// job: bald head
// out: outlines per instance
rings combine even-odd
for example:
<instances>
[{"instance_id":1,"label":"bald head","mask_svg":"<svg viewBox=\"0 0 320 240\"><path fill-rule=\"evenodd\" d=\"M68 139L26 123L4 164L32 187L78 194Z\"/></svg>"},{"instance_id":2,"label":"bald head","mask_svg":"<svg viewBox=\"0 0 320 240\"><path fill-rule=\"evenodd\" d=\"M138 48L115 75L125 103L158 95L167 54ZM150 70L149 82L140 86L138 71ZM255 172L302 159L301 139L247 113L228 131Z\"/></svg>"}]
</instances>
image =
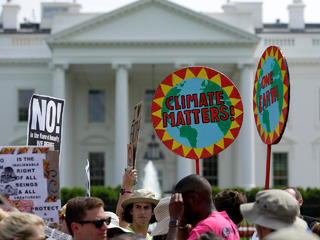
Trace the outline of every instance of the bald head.
<instances>
[{"instance_id":1,"label":"bald head","mask_svg":"<svg viewBox=\"0 0 320 240\"><path fill-rule=\"evenodd\" d=\"M195 174L191 174L193 175L189 175L182 179L176 184L175 188L175 192L178 193L183 193L191 191L196 192L199 194L204 196L205 197L209 197L211 201L212 199L212 193L211 186L207 180L203 177Z\"/></svg>"},{"instance_id":2,"label":"bald head","mask_svg":"<svg viewBox=\"0 0 320 240\"><path fill-rule=\"evenodd\" d=\"M283 190L285 191L295 198L298 202L300 207L301 207L303 203L303 199L301 194L299 190L297 188L288 186L287 188L286 186Z\"/></svg>"}]
</instances>

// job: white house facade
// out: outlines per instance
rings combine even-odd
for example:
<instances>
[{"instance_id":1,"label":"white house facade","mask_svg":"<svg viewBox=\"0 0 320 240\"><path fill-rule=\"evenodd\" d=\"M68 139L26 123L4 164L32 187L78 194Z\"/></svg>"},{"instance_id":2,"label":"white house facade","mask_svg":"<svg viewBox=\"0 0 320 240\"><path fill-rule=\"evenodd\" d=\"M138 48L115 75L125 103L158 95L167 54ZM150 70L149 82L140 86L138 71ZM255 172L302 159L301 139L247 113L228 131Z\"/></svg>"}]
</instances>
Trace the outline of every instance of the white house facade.
<instances>
[{"instance_id":1,"label":"white house facade","mask_svg":"<svg viewBox=\"0 0 320 240\"><path fill-rule=\"evenodd\" d=\"M200 173L218 187L241 186L247 188L264 185L266 168L266 145L262 144L255 126L252 103L254 75L260 56L269 45L278 45L286 57L289 66L291 90L289 118L286 130L280 143L272 146L271 185L289 185L305 187L320 187L320 24L308 24L303 21L303 1L294 1L288 6L289 24L280 23L262 24L262 3L238 2L224 4L224 13L199 13L166 0L140 0L113 11L101 14L81 13L79 4L62 2L42 3L42 18L40 23L18 23L17 16L20 7L13 3L4 3L2 11L2 28L0 34L0 104L2 111L0 122L0 146L25 145L27 134L27 109L30 96L34 93L58 97L65 99L60 170L61 185L66 187L85 186L85 169L86 159L90 160L92 184L116 186L121 183L127 159L126 152L133 107L139 101L144 101L144 109L138 146L137 161L138 176L142 179L144 175L143 170L148 161L152 159L163 191L170 191L175 183L184 176L195 172L195 161L175 156L155 136L151 119L151 103L154 92L158 85L167 75L185 66L206 66L222 72L230 78L239 89L244 107L244 120L239 136L230 147L217 156L200 161Z\"/></svg>"}]
</instances>

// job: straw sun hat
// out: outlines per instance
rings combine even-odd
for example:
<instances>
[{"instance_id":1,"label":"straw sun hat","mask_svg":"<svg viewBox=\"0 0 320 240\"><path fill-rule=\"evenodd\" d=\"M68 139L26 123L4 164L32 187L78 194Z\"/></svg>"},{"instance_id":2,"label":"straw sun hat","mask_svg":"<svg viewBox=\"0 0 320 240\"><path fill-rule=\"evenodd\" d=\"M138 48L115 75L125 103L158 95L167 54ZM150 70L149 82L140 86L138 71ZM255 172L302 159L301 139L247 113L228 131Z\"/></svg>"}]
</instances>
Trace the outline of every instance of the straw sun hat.
<instances>
[{"instance_id":1,"label":"straw sun hat","mask_svg":"<svg viewBox=\"0 0 320 240\"><path fill-rule=\"evenodd\" d=\"M132 223L132 214L131 216L130 211L132 208L132 204L135 203L150 203L153 205L153 209L158 203L160 201L156 199L154 193L148 190L144 189L138 189L140 190L135 190L131 195L129 199L125 200L121 205L124 210L123 213L124 220L129 223ZM156 220L154 216L153 215L149 223L154 223Z\"/></svg>"},{"instance_id":2,"label":"straw sun hat","mask_svg":"<svg viewBox=\"0 0 320 240\"><path fill-rule=\"evenodd\" d=\"M169 209L170 197L166 197L161 199L156 207L155 206L154 212L157 222L157 224L153 231L151 235L153 236L164 235L168 233L169 229L170 216L169 215Z\"/></svg>"}]
</instances>

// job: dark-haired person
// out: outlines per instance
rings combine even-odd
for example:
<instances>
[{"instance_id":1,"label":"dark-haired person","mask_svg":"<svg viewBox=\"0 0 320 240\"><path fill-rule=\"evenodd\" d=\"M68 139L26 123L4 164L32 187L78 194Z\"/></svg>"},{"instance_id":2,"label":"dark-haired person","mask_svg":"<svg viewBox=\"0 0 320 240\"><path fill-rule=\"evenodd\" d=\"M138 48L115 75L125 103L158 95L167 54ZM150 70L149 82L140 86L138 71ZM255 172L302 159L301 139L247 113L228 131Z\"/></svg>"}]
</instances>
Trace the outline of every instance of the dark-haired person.
<instances>
[{"instance_id":1,"label":"dark-haired person","mask_svg":"<svg viewBox=\"0 0 320 240\"><path fill-rule=\"evenodd\" d=\"M239 227L240 227L243 217L240 211L240 205L246 203L247 203L247 198L245 194L240 191L236 189L228 189L226 190L221 192L217 194L214 198L214 204L216 208L219 212L226 211L226 212L231 220Z\"/></svg>"},{"instance_id":2,"label":"dark-haired person","mask_svg":"<svg viewBox=\"0 0 320 240\"><path fill-rule=\"evenodd\" d=\"M120 195L118 200L116 213L118 216L120 221L119 225L121 227L129 229L129 230L149 239L153 239L147 232L150 223L154 223L156 221L153 210L159 201L155 198L155 194L145 189L137 190L133 192L134 183L137 177L136 169L131 167L124 172L122 184L120 190Z\"/></svg>"},{"instance_id":3,"label":"dark-haired person","mask_svg":"<svg viewBox=\"0 0 320 240\"><path fill-rule=\"evenodd\" d=\"M139 235L148 239L152 239L152 236L149 235L147 231L148 231L149 224L156 222L154 214L154 207L158 204L159 200L155 199L155 194L152 192L145 189L140 189L133 192L127 200L123 201L121 205L123 209L123 220L130 224L126 228Z\"/></svg>"},{"instance_id":4,"label":"dark-haired person","mask_svg":"<svg viewBox=\"0 0 320 240\"><path fill-rule=\"evenodd\" d=\"M102 200L98 198L94 197L76 197L71 199L67 202L66 213L66 219L67 226L74 240L107 240L107 226L110 222L112 218L106 218L106 215L104 211L104 204Z\"/></svg>"}]
</instances>

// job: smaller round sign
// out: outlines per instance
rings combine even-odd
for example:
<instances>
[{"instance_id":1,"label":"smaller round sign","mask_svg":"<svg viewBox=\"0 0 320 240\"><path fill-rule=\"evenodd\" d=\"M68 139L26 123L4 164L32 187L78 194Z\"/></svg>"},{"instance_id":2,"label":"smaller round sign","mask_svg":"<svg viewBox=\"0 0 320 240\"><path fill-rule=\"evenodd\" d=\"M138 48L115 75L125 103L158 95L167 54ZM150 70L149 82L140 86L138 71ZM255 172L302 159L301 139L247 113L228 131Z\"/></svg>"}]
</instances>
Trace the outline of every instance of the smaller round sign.
<instances>
[{"instance_id":1,"label":"smaller round sign","mask_svg":"<svg viewBox=\"0 0 320 240\"><path fill-rule=\"evenodd\" d=\"M158 136L163 143L173 152L183 157L194 159L205 158L217 154L228 147L236 138L240 130L243 119L243 106L239 92L232 82L223 74L212 69L204 67L189 67L176 71L165 78L158 87L155 93L152 105L152 117L153 125Z\"/></svg>"},{"instance_id":2,"label":"smaller round sign","mask_svg":"<svg viewBox=\"0 0 320 240\"><path fill-rule=\"evenodd\" d=\"M290 94L289 73L286 61L278 47L274 46L269 46L264 52L260 59L257 69L255 77L253 96L253 106L254 116L258 133L265 144L275 144L279 142L285 129L288 116Z\"/></svg>"}]
</instances>

